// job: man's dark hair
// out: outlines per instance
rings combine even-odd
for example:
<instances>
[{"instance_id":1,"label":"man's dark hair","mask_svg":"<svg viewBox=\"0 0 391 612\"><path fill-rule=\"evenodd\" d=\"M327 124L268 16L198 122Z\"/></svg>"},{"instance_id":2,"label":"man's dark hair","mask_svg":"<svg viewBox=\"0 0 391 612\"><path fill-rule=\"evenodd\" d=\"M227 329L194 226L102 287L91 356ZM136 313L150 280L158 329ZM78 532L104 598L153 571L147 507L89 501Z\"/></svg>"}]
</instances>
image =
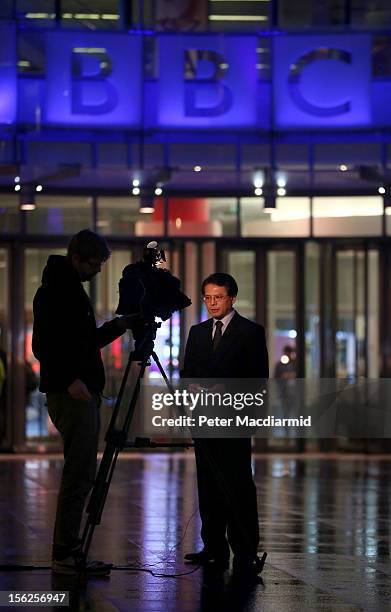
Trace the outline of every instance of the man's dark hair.
<instances>
[{"instance_id":1,"label":"man's dark hair","mask_svg":"<svg viewBox=\"0 0 391 612\"><path fill-rule=\"evenodd\" d=\"M74 235L69 244L67 253L70 258L72 255L77 254L83 263L91 258L99 259L103 262L109 258L111 253L109 248L105 239L89 229L85 229Z\"/></svg>"},{"instance_id":2,"label":"man's dark hair","mask_svg":"<svg viewBox=\"0 0 391 612\"><path fill-rule=\"evenodd\" d=\"M238 291L238 286L235 280L231 275L224 273L217 272L210 275L203 281L202 286L202 294L204 294L204 289L207 284L214 284L222 287L226 287L228 295L232 297L237 295Z\"/></svg>"}]
</instances>

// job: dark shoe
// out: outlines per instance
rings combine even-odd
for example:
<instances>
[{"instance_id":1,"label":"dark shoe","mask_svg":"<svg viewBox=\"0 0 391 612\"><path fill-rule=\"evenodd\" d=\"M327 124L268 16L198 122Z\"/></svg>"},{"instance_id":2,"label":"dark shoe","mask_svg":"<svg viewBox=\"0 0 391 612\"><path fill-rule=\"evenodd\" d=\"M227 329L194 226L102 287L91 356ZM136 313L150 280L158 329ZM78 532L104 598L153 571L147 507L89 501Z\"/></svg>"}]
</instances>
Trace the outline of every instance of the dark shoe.
<instances>
[{"instance_id":1,"label":"dark shoe","mask_svg":"<svg viewBox=\"0 0 391 612\"><path fill-rule=\"evenodd\" d=\"M84 558L78 553L74 553L63 559L54 559L52 562L52 571L54 574L71 575L83 574L87 576L108 576L112 568L112 564L108 564L104 562Z\"/></svg>"},{"instance_id":2,"label":"dark shoe","mask_svg":"<svg viewBox=\"0 0 391 612\"><path fill-rule=\"evenodd\" d=\"M212 564L221 568L228 568L229 564L229 554L216 554L212 552L206 551L205 549L199 552L189 553L184 556L185 560L193 564L206 566L205 565Z\"/></svg>"},{"instance_id":3,"label":"dark shoe","mask_svg":"<svg viewBox=\"0 0 391 612\"><path fill-rule=\"evenodd\" d=\"M247 556L241 556L235 555L233 562L233 573L240 577L250 577L258 576L262 573L266 559L268 553L264 552L261 559L257 556L253 557Z\"/></svg>"}]
</instances>

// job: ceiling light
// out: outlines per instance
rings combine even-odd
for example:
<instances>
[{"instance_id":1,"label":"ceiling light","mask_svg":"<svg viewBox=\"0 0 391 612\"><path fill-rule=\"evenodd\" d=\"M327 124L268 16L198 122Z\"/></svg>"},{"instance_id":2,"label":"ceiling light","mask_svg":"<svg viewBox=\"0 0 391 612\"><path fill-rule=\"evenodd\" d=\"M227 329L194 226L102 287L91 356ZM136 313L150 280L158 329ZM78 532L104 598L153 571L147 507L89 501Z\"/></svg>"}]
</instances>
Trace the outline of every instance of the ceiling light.
<instances>
[{"instance_id":1,"label":"ceiling light","mask_svg":"<svg viewBox=\"0 0 391 612\"><path fill-rule=\"evenodd\" d=\"M156 196L158 196L162 195L163 191L161 187L158 186L156 187L154 192Z\"/></svg>"},{"instance_id":2,"label":"ceiling light","mask_svg":"<svg viewBox=\"0 0 391 612\"><path fill-rule=\"evenodd\" d=\"M36 192L42 192L43 188L44 187L40 184L38 184L35 189Z\"/></svg>"},{"instance_id":3,"label":"ceiling light","mask_svg":"<svg viewBox=\"0 0 391 612\"><path fill-rule=\"evenodd\" d=\"M264 202L264 204L263 211L269 213L274 212L276 209L276 199L274 196L270 195L266 195Z\"/></svg>"},{"instance_id":4,"label":"ceiling light","mask_svg":"<svg viewBox=\"0 0 391 612\"><path fill-rule=\"evenodd\" d=\"M139 187L140 184L140 180L138 179L133 179L132 183L133 187Z\"/></svg>"},{"instance_id":5,"label":"ceiling light","mask_svg":"<svg viewBox=\"0 0 391 612\"><path fill-rule=\"evenodd\" d=\"M20 203L19 208L22 211L32 211L36 209L36 206L34 202L29 203L25 202L27 203Z\"/></svg>"},{"instance_id":6,"label":"ceiling light","mask_svg":"<svg viewBox=\"0 0 391 612\"><path fill-rule=\"evenodd\" d=\"M14 187L14 189L16 192L21 190L21 186L20 184L16 184Z\"/></svg>"},{"instance_id":7,"label":"ceiling light","mask_svg":"<svg viewBox=\"0 0 391 612\"><path fill-rule=\"evenodd\" d=\"M20 176L15 176L14 181L15 183L19 183L20 181Z\"/></svg>"},{"instance_id":8,"label":"ceiling light","mask_svg":"<svg viewBox=\"0 0 391 612\"><path fill-rule=\"evenodd\" d=\"M35 201L35 194L34 189L31 185L24 186L20 191L19 200L19 210L24 211L30 211L35 210L36 206Z\"/></svg>"},{"instance_id":9,"label":"ceiling light","mask_svg":"<svg viewBox=\"0 0 391 612\"><path fill-rule=\"evenodd\" d=\"M140 199L140 205L139 212L143 214L150 214L154 213L155 209L154 203L154 199L152 195L142 195Z\"/></svg>"},{"instance_id":10,"label":"ceiling light","mask_svg":"<svg viewBox=\"0 0 391 612\"><path fill-rule=\"evenodd\" d=\"M378 189L378 193L382 195L385 194L386 191L384 187L382 186L381 185Z\"/></svg>"},{"instance_id":11,"label":"ceiling light","mask_svg":"<svg viewBox=\"0 0 391 612\"><path fill-rule=\"evenodd\" d=\"M264 174L258 169L256 169L253 176L253 184L255 188L262 188L264 183Z\"/></svg>"},{"instance_id":12,"label":"ceiling light","mask_svg":"<svg viewBox=\"0 0 391 612\"><path fill-rule=\"evenodd\" d=\"M132 194L136 196L140 194L140 188L138 187L133 187L132 192Z\"/></svg>"},{"instance_id":13,"label":"ceiling light","mask_svg":"<svg viewBox=\"0 0 391 612\"><path fill-rule=\"evenodd\" d=\"M341 164L339 168L340 170L340 171L344 172L348 170L348 166L345 164Z\"/></svg>"},{"instance_id":14,"label":"ceiling light","mask_svg":"<svg viewBox=\"0 0 391 612\"><path fill-rule=\"evenodd\" d=\"M254 190L255 195L258 196L262 196L263 191L262 188L258 187L257 186Z\"/></svg>"},{"instance_id":15,"label":"ceiling light","mask_svg":"<svg viewBox=\"0 0 391 612\"><path fill-rule=\"evenodd\" d=\"M196 172L200 172L202 169L203 168L199 165L195 165L194 167L194 171Z\"/></svg>"},{"instance_id":16,"label":"ceiling light","mask_svg":"<svg viewBox=\"0 0 391 612\"><path fill-rule=\"evenodd\" d=\"M283 187L279 187L277 190L277 195L281 197L285 196L286 194L286 189Z\"/></svg>"}]
</instances>

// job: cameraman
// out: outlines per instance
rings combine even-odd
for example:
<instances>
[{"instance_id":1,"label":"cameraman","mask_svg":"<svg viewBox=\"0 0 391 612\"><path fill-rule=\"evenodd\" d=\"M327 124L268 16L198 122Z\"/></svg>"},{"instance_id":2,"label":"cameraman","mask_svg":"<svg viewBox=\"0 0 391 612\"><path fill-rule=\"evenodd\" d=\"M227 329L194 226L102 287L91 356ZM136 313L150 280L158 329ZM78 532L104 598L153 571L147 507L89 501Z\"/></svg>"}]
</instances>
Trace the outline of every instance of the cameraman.
<instances>
[{"instance_id":1,"label":"cameraman","mask_svg":"<svg viewBox=\"0 0 391 612\"><path fill-rule=\"evenodd\" d=\"M40 362L41 370L40 390L46 393L48 409L51 420L62 436L64 451L64 464L58 500L53 540L53 572L61 574L75 574L82 568L89 575L108 575L112 566L99 561L86 560L84 566L80 549L79 531L86 499L95 478L99 430L99 410L105 378L100 349L114 340L126 331L126 320L116 318L97 328L93 310L82 283L91 280L111 255L105 239L88 229L81 231L72 238L68 246L67 256L51 255L43 272L42 282L34 298L34 324L32 345L34 354Z\"/></svg>"}]
</instances>

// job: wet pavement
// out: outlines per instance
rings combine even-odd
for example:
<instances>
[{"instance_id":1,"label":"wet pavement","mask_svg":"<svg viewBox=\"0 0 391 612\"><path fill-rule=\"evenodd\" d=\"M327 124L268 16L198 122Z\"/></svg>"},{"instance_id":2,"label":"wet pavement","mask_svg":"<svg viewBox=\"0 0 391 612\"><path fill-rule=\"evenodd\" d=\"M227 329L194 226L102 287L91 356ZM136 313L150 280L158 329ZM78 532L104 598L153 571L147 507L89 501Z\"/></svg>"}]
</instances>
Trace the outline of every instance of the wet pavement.
<instances>
[{"instance_id":1,"label":"wet pavement","mask_svg":"<svg viewBox=\"0 0 391 612\"><path fill-rule=\"evenodd\" d=\"M93 557L113 562L116 567L109 578L83 580L68 576L54 577L49 570L51 538L57 493L62 463L60 456L0 457L0 516L1 564L29 565L36 569L12 570L0 569L0 590L26 591L69 590L72 610L153 612L240 611L288 612L298 611L347 612L362 610L379 612L391 610L390 515L391 487L391 456L312 455L258 456L254 458L254 470L257 486L261 533L260 552L269 551L261 581L246 583L236 581L230 569L220 574L195 569L182 561L184 553L201 548L197 507L195 464L190 450L186 453L123 455L118 462L101 523L96 529L91 551ZM21 610L38 609L24 606Z\"/></svg>"}]
</instances>

